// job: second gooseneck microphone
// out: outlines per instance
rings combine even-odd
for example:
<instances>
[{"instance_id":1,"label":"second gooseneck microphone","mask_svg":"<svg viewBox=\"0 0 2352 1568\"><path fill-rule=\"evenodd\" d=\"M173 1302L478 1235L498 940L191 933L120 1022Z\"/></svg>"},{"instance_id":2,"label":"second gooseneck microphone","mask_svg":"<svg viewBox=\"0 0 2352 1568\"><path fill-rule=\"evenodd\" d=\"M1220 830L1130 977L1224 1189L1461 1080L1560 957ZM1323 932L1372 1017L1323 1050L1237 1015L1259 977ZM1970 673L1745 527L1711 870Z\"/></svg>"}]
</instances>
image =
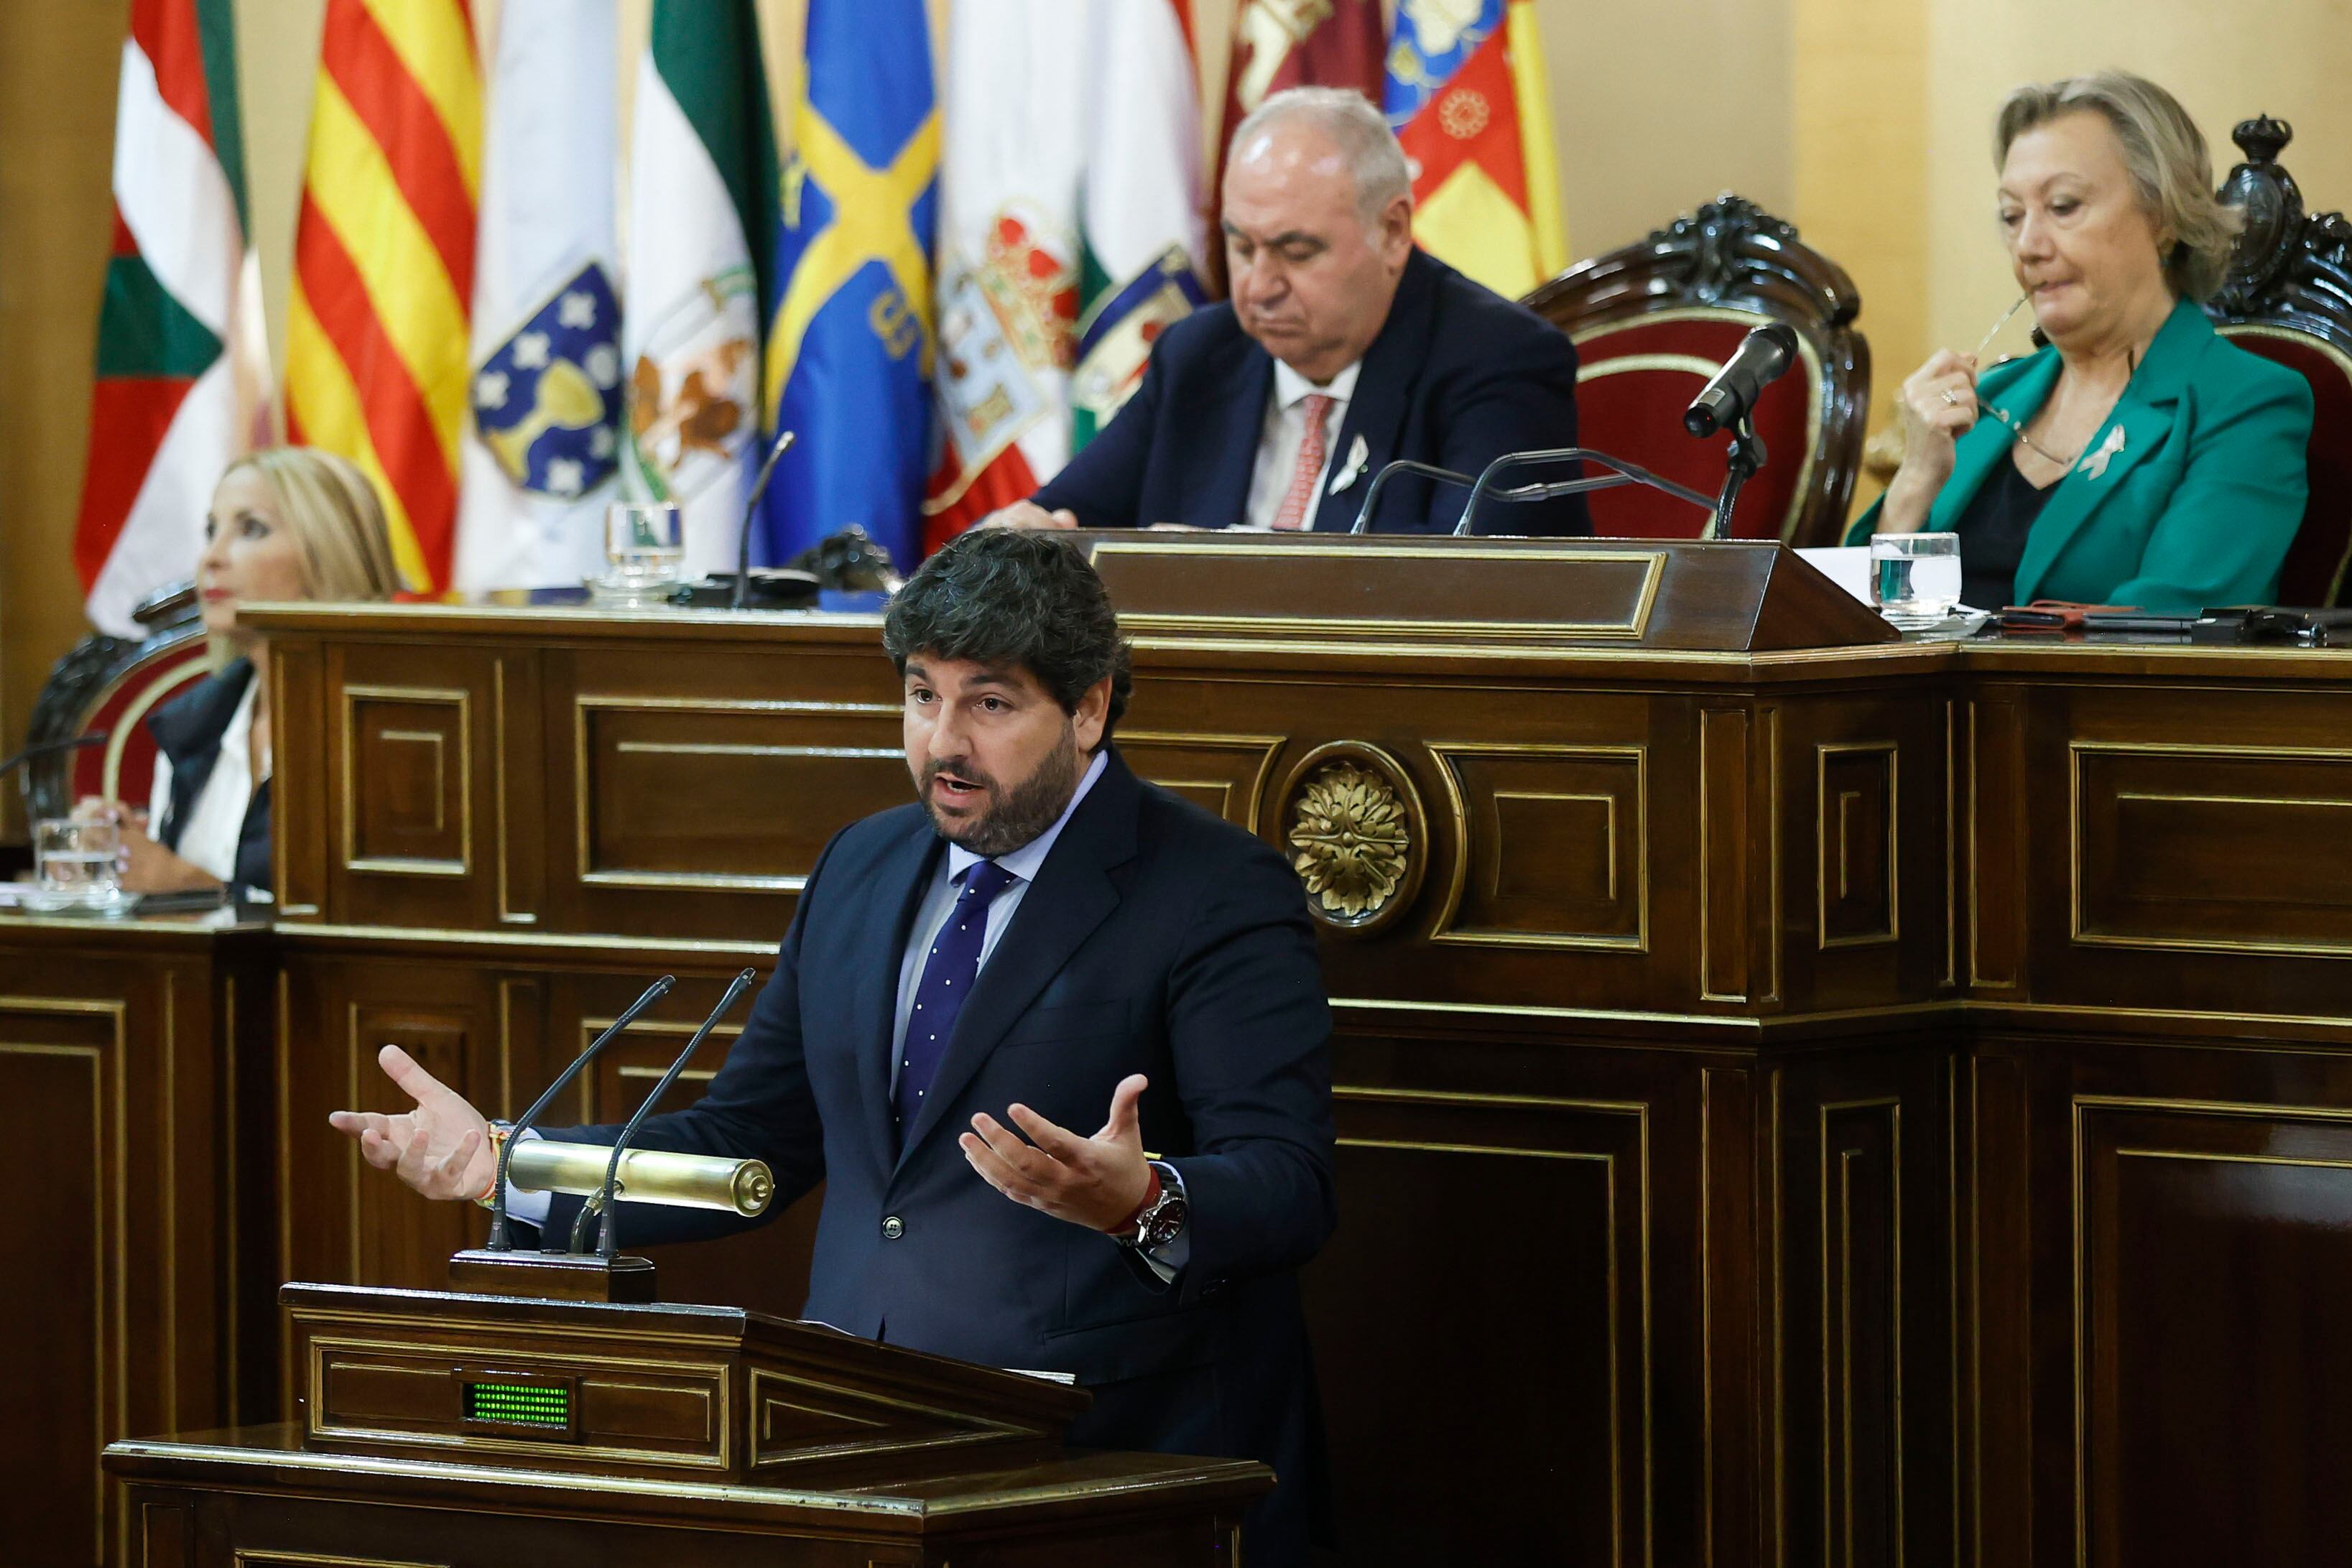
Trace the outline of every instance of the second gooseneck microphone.
<instances>
[{"instance_id":1,"label":"second gooseneck microphone","mask_svg":"<svg viewBox=\"0 0 2352 1568\"><path fill-rule=\"evenodd\" d=\"M1686 430L1694 436L1706 437L1738 424L1751 414L1761 390L1784 373L1799 355L1795 331L1785 323L1772 322L1750 331L1729 361L1725 363L1689 406L1683 419Z\"/></svg>"}]
</instances>

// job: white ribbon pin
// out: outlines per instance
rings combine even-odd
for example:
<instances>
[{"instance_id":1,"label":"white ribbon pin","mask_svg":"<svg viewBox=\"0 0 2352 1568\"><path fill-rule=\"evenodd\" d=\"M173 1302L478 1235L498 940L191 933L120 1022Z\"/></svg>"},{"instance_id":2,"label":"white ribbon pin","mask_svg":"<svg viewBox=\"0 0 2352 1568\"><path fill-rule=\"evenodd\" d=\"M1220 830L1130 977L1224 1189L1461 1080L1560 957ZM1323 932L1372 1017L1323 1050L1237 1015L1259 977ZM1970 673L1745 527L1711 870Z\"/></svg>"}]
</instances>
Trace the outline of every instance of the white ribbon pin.
<instances>
[{"instance_id":1,"label":"white ribbon pin","mask_svg":"<svg viewBox=\"0 0 2352 1568\"><path fill-rule=\"evenodd\" d=\"M2080 470L2095 480L2103 477L2111 459L2124 450L2126 443L2126 432L2120 424L2112 429L2104 442L2095 452L2085 457L2079 465Z\"/></svg>"},{"instance_id":2,"label":"white ribbon pin","mask_svg":"<svg viewBox=\"0 0 2352 1568\"><path fill-rule=\"evenodd\" d=\"M1368 443L1365 436L1360 433L1355 438L1349 449L1346 465L1329 484L1327 493L1336 494L1348 490L1362 474L1368 463L1369 454Z\"/></svg>"}]
</instances>

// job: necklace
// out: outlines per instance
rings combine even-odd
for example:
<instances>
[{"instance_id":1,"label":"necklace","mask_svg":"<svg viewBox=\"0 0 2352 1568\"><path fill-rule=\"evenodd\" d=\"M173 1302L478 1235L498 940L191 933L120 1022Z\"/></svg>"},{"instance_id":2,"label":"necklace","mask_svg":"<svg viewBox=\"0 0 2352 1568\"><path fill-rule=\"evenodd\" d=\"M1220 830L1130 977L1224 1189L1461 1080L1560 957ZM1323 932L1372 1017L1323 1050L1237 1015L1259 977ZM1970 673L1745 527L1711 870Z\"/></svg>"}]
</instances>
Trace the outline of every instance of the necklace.
<instances>
[{"instance_id":1,"label":"necklace","mask_svg":"<svg viewBox=\"0 0 2352 1568\"><path fill-rule=\"evenodd\" d=\"M1984 408L2011 431L2013 440L2063 472L2070 472L2089 450L2091 443L2087 438L2071 457L2063 457L2048 450L2032 438L2024 427L2004 410L1996 405L1985 404ZM2127 352L2127 373L2124 390L2127 390L2137 369L2137 350ZM2105 420L2103 416L2100 424L2104 426ZM2095 427L2093 438L2098 434Z\"/></svg>"}]
</instances>

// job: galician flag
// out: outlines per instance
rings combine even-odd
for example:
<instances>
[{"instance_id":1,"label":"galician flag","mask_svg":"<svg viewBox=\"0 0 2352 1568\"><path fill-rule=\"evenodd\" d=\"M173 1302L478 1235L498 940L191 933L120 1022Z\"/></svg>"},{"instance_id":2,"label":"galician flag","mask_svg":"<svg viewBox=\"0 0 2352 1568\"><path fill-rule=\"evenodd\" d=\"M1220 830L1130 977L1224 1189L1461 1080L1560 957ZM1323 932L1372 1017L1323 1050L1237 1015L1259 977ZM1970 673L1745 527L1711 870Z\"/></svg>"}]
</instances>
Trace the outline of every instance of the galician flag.
<instances>
[{"instance_id":1,"label":"galician flag","mask_svg":"<svg viewBox=\"0 0 2352 1568\"><path fill-rule=\"evenodd\" d=\"M266 422L268 365L256 274L248 265L232 0L134 0L122 55L113 162L114 235L100 318L87 463L74 549L92 623L115 636L139 633L129 611L154 589L194 575L212 491L224 466L255 440L257 410Z\"/></svg>"},{"instance_id":2,"label":"galician flag","mask_svg":"<svg viewBox=\"0 0 2352 1568\"><path fill-rule=\"evenodd\" d=\"M766 295L764 247L775 224L776 154L753 0L654 0L648 47L639 65L630 161L626 303L622 341L628 384L623 478L629 497L680 503L688 575L732 570L757 445L760 406L760 321Z\"/></svg>"},{"instance_id":3,"label":"galician flag","mask_svg":"<svg viewBox=\"0 0 2352 1568\"><path fill-rule=\"evenodd\" d=\"M1402 0L1388 59L1385 109L1413 169L1414 238L1429 252L1507 298L1520 298L1561 270L1569 262L1549 114L1549 96L1534 0Z\"/></svg>"},{"instance_id":4,"label":"galician flag","mask_svg":"<svg viewBox=\"0 0 2352 1568\"><path fill-rule=\"evenodd\" d=\"M614 0L503 0L490 84L473 309L472 430L464 445L454 584L460 590L571 585L604 570L602 510L614 490L624 388L615 259L616 53Z\"/></svg>"},{"instance_id":5,"label":"galician flag","mask_svg":"<svg viewBox=\"0 0 2352 1568\"><path fill-rule=\"evenodd\" d=\"M908 571L919 558L933 346L930 258L938 199L940 119L936 106L925 0L809 0L802 88L793 120L777 250L777 287L765 355L772 428L795 430L801 444L779 465L763 509L772 559L782 559L847 524L860 524Z\"/></svg>"},{"instance_id":6,"label":"galician flag","mask_svg":"<svg viewBox=\"0 0 2352 1568\"><path fill-rule=\"evenodd\" d=\"M397 563L413 589L436 591L448 585L457 508L457 476L469 390L467 354L481 137L480 77L468 0L327 0L289 299L286 383L289 437L350 457L373 483L386 509Z\"/></svg>"},{"instance_id":7,"label":"galician flag","mask_svg":"<svg viewBox=\"0 0 2352 1568\"><path fill-rule=\"evenodd\" d=\"M1198 96L1181 0L960 0L950 16L938 262L940 358L936 380L940 439L924 507L927 549L1048 480L1133 392L1158 333L1205 298L1198 276L1202 227Z\"/></svg>"}]
</instances>

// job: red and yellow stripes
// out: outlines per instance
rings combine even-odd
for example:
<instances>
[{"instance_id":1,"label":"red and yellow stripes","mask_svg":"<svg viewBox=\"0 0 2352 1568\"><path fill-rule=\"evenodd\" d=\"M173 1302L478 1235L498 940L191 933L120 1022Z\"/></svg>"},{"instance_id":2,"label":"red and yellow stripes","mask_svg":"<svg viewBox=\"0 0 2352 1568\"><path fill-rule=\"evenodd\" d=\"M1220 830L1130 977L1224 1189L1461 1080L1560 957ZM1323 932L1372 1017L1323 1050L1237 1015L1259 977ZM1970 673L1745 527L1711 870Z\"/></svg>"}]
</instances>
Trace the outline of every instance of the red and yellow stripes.
<instances>
[{"instance_id":1,"label":"red and yellow stripes","mask_svg":"<svg viewBox=\"0 0 2352 1568\"><path fill-rule=\"evenodd\" d=\"M344 454L366 473L383 496L403 571L420 591L446 586L456 522L459 444L467 392L468 325L479 178L482 90L467 0L329 0L300 213L288 329L287 405L291 439Z\"/></svg>"}]
</instances>

